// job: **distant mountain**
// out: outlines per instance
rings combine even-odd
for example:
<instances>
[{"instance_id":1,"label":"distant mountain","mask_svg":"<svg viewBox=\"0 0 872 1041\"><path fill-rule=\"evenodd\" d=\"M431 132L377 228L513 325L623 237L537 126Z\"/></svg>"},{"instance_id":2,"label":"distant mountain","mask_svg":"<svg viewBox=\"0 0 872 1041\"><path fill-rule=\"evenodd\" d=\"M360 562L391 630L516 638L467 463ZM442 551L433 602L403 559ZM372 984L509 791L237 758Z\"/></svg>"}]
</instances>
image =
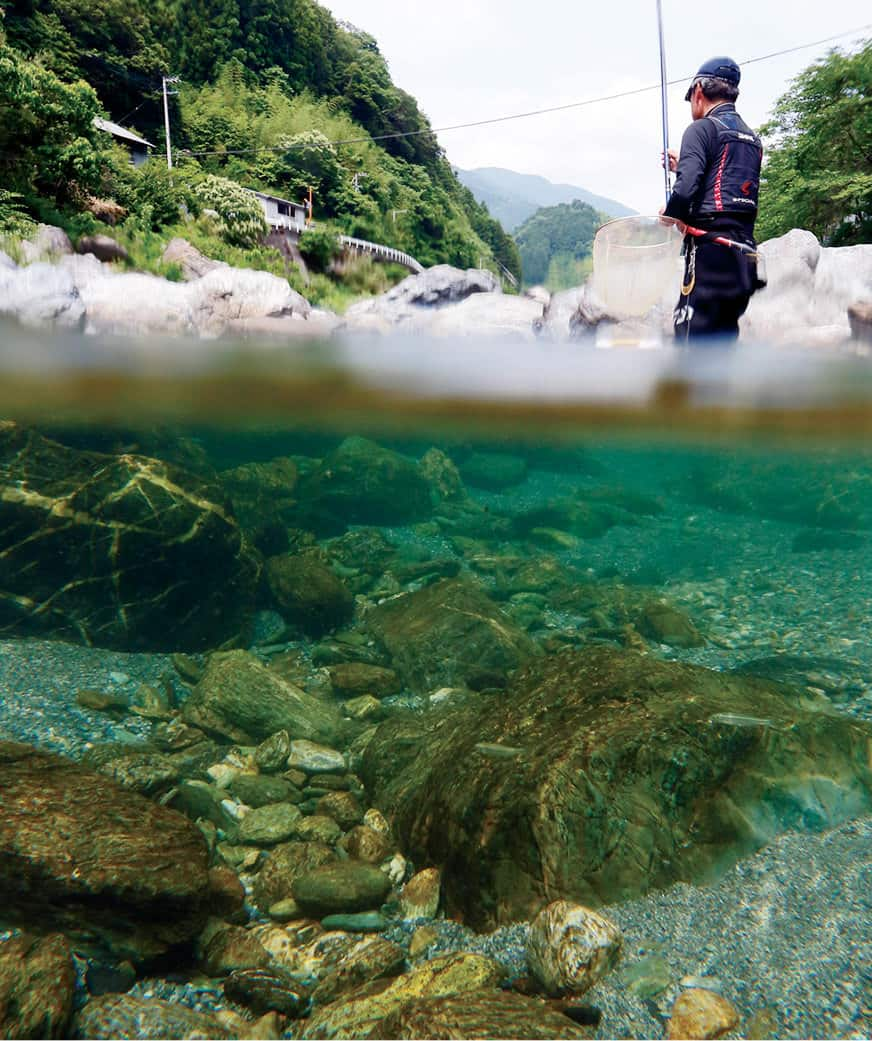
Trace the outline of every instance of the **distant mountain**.
<instances>
[{"instance_id":1,"label":"distant mountain","mask_svg":"<svg viewBox=\"0 0 872 1041\"><path fill-rule=\"evenodd\" d=\"M497 218L507 231L512 232L538 209L579 200L610 217L626 216L637 212L614 200L597 195L577 186L553 183L541 176L524 174L501 168L482 168L466 171L455 167L456 176L472 193L476 200L485 204L493 217Z\"/></svg>"}]
</instances>

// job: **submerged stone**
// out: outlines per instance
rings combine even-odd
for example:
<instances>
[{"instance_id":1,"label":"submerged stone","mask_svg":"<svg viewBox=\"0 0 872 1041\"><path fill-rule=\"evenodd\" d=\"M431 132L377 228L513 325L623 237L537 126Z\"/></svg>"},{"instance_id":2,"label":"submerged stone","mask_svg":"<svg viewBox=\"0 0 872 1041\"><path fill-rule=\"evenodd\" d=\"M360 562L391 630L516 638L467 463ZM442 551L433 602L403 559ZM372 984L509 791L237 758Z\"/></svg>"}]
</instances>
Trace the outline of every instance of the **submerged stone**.
<instances>
[{"instance_id":1,"label":"submerged stone","mask_svg":"<svg viewBox=\"0 0 872 1041\"><path fill-rule=\"evenodd\" d=\"M318 1038L351 1037L364 1038L385 1038L385 1019L393 1013L398 1013L408 1006L415 1006L423 999L470 993L497 986L505 971L493 960L478 954L458 953L433 959L390 982L386 987L378 981L365 986L315 1012L304 1024L299 1035L301 1039Z\"/></svg>"},{"instance_id":2,"label":"submerged stone","mask_svg":"<svg viewBox=\"0 0 872 1041\"><path fill-rule=\"evenodd\" d=\"M9 421L0 422L0 540L5 548L0 576L0 633L43 635L122 650L171 650L213 647L239 635L252 606L260 569L219 487L203 478L156 459L130 454L112 455L69 448Z\"/></svg>"},{"instance_id":3,"label":"submerged stone","mask_svg":"<svg viewBox=\"0 0 872 1041\"><path fill-rule=\"evenodd\" d=\"M298 626L308 635L317 637L347 622L353 614L354 600L352 593L332 569L310 554L273 556L267 561L265 574L268 585L277 607L284 618Z\"/></svg>"},{"instance_id":4,"label":"submerged stone","mask_svg":"<svg viewBox=\"0 0 872 1041\"><path fill-rule=\"evenodd\" d=\"M4 922L40 931L61 931L75 940L78 949L141 963L193 938L204 925L213 898L204 838L190 820L62 757L47 754L25 745L2 741L0 745L0 790L4 794L0 825L0 916Z\"/></svg>"},{"instance_id":5,"label":"submerged stone","mask_svg":"<svg viewBox=\"0 0 872 1041\"><path fill-rule=\"evenodd\" d=\"M238 650L213 654L209 658L203 676L184 705L182 715L187 722L236 742L250 744L267 738L281 730L287 730L289 737L330 741L338 730L339 718L336 708L285 680L245 651Z\"/></svg>"},{"instance_id":6,"label":"submerged stone","mask_svg":"<svg viewBox=\"0 0 872 1041\"><path fill-rule=\"evenodd\" d=\"M199 1012L178 1003L155 998L145 999L126 994L97 997L88 1002L76 1016L76 1036L101 1041L112 1041L119 1038L137 1038L143 1041L161 1041L165 1038L208 1038L220 1041L234 1037L234 1032L225 1029L215 1017L203 1012Z\"/></svg>"},{"instance_id":7,"label":"submerged stone","mask_svg":"<svg viewBox=\"0 0 872 1041\"><path fill-rule=\"evenodd\" d=\"M483 670L504 674L535 653L536 649L530 638L508 618L480 587L468 580L446 579L424 589L386 601L369 612L366 619L369 629L392 656L394 667L409 688L418 693L426 693L437 688L462 683Z\"/></svg>"},{"instance_id":8,"label":"submerged stone","mask_svg":"<svg viewBox=\"0 0 872 1041\"><path fill-rule=\"evenodd\" d=\"M394 525L412 522L428 517L433 509L429 482L415 461L362 437L353 436L347 438L313 471L300 479L297 491L300 526L321 534L343 533L349 524Z\"/></svg>"},{"instance_id":9,"label":"submerged stone","mask_svg":"<svg viewBox=\"0 0 872 1041\"><path fill-rule=\"evenodd\" d=\"M369 932L379 932L387 928L389 924L388 920L377 911L366 911L362 912L326 915L321 921L321 925L328 930L339 930L362 933Z\"/></svg>"},{"instance_id":10,"label":"submerged stone","mask_svg":"<svg viewBox=\"0 0 872 1041\"><path fill-rule=\"evenodd\" d=\"M7 1039L41 1038L48 1039L69 1037L68 1026L72 1015L76 976L70 945L64 935L52 934L40 938L25 933L0 942L0 1037Z\"/></svg>"},{"instance_id":11,"label":"submerged stone","mask_svg":"<svg viewBox=\"0 0 872 1041\"><path fill-rule=\"evenodd\" d=\"M557 997L569 994L582 994L613 968L619 957L623 938L619 927L609 919L584 907L560 899L546 906L532 921L527 943L526 960L531 973L547 994Z\"/></svg>"},{"instance_id":12,"label":"submerged stone","mask_svg":"<svg viewBox=\"0 0 872 1041\"><path fill-rule=\"evenodd\" d=\"M482 990L474 992L435 998L426 998L404 1006L384 1019L380 1037L410 1039L463 1038L472 1041L486 1041L493 1038L508 1039L579 1039L592 1037L592 1033L573 1023L568 1016L542 1000L508 991Z\"/></svg>"},{"instance_id":13,"label":"submerged stone","mask_svg":"<svg viewBox=\"0 0 872 1041\"><path fill-rule=\"evenodd\" d=\"M305 911L317 917L338 913L350 913L378 908L391 890L391 882L387 875L375 867L356 861L339 861L314 868L294 881L292 888L293 897Z\"/></svg>"},{"instance_id":14,"label":"submerged stone","mask_svg":"<svg viewBox=\"0 0 872 1041\"><path fill-rule=\"evenodd\" d=\"M871 725L836 713L807 710L801 694L783 686L602 646L567 651L536 660L518 674L505 695L441 712L434 719L397 719L382 723L366 747L361 772L372 801L390 816L402 850L415 861L440 865L446 911L481 929L534 915L544 903L561 898L593 906L634 897L678 880L707 881L788 827L823 828L863 812L872 804ZM503 759L478 755L474 747L481 741L523 749L523 755ZM717 721L727 715L767 721L767 725L736 726Z\"/></svg>"}]
</instances>

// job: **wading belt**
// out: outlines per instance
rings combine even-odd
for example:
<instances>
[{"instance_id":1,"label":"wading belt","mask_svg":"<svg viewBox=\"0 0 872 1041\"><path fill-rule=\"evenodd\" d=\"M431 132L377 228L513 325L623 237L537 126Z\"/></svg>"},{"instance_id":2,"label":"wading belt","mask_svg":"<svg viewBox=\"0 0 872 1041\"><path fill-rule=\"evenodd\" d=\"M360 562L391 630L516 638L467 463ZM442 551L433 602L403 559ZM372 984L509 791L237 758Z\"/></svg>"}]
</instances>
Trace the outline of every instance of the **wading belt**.
<instances>
[{"instance_id":1,"label":"wading belt","mask_svg":"<svg viewBox=\"0 0 872 1041\"><path fill-rule=\"evenodd\" d=\"M720 245L738 250L751 260L757 262L758 256L756 248L729 238L701 229L686 225L685 230L687 238L685 276L680 292L684 296L689 296L695 285L696 240L702 240L716 243Z\"/></svg>"}]
</instances>

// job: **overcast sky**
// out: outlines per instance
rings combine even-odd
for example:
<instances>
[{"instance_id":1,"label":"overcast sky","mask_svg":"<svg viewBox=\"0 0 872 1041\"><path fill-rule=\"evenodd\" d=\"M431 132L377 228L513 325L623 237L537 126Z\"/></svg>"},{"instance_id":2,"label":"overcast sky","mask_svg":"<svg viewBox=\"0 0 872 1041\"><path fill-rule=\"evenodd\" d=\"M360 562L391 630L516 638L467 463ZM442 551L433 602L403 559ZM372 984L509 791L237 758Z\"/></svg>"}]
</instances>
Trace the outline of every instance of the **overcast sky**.
<instances>
[{"instance_id":1,"label":"overcast sky","mask_svg":"<svg viewBox=\"0 0 872 1041\"><path fill-rule=\"evenodd\" d=\"M438 137L451 163L465 169L494 165L575 185L612 198L642 212L656 212L662 203L660 66L656 0L600 0L596 4L564 0L478 0L411 0L320 0L337 16L375 36L396 84L413 95L435 128L566 104L646 86L657 87L639 96L482 127L441 132ZM683 80L668 90L670 144L677 146L690 116L683 97L690 78L704 59L723 53L742 62L872 23L869 0L830 0L804 5L795 0L760 0L756 3L705 5L662 0L667 78ZM738 109L749 124L758 127L797 74L835 45L849 49L872 34L871 28L850 37L744 66Z\"/></svg>"}]
</instances>

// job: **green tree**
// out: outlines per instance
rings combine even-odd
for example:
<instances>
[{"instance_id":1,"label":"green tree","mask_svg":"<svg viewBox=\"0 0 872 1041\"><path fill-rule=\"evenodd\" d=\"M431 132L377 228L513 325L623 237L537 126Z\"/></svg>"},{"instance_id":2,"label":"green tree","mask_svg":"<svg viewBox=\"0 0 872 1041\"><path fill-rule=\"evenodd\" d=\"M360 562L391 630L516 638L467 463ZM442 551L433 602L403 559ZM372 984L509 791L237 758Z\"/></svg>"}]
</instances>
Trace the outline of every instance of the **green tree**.
<instances>
[{"instance_id":1,"label":"green tree","mask_svg":"<svg viewBox=\"0 0 872 1041\"><path fill-rule=\"evenodd\" d=\"M100 110L98 99L90 86L80 81L68 84L36 60L30 60L6 43L0 34L0 183L28 199L38 194L60 205L96 189L100 183L103 158L92 119Z\"/></svg>"},{"instance_id":2,"label":"green tree","mask_svg":"<svg viewBox=\"0 0 872 1041\"><path fill-rule=\"evenodd\" d=\"M571 263L584 260L591 255L594 236L603 222L603 217L588 204L574 199L573 203L541 208L523 223L515 234L522 265L524 282L528 285L541 283L548 284L549 271L555 257L563 258L554 270L563 273L572 270ZM549 286L549 288L566 288L563 286Z\"/></svg>"},{"instance_id":3,"label":"green tree","mask_svg":"<svg viewBox=\"0 0 872 1041\"><path fill-rule=\"evenodd\" d=\"M837 49L799 75L777 103L771 120L761 129L767 146L761 185L760 210L756 233L761 240L782 234L795 227L805 228L833 245L872 241L872 42L867 42L857 53L849 55Z\"/></svg>"},{"instance_id":4,"label":"green tree","mask_svg":"<svg viewBox=\"0 0 872 1041\"><path fill-rule=\"evenodd\" d=\"M268 230L261 206L256 197L234 182L214 175L209 175L193 188L203 207L216 211L219 232L229 244L239 246L256 246L262 241Z\"/></svg>"}]
</instances>

